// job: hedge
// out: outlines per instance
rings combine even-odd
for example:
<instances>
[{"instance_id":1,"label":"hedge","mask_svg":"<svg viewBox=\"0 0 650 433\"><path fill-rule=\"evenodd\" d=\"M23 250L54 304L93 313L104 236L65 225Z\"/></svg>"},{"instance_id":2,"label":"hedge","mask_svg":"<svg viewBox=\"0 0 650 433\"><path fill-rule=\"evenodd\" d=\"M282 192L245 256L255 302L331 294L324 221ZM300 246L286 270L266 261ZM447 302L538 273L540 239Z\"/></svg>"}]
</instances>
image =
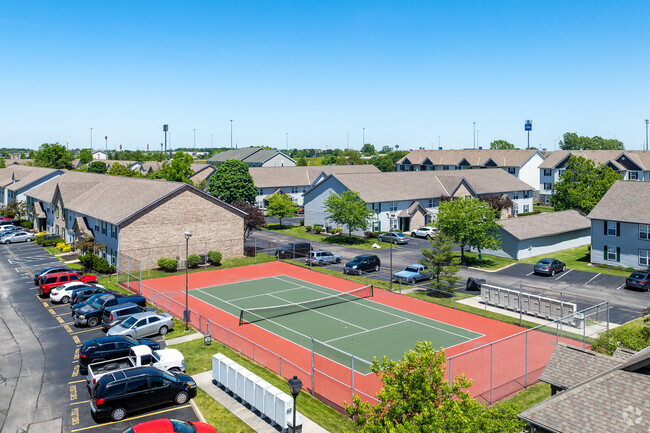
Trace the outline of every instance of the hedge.
<instances>
[{"instance_id":1,"label":"hedge","mask_svg":"<svg viewBox=\"0 0 650 433\"><path fill-rule=\"evenodd\" d=\"M106 274L111 274L116 272L116 268L109 263L106 259L101 258L101 257L91 253L86 254L78 256L78 258L86 270L93 270L99 273Z\"/></svg>"},{"instance_id":2,"label":"hedge","mask_svg":"<svg viewBox=\"0 0 650 433\"><path fill-rule=\"evenodd\" d=\"M160 258L157 262L158 267L166 271L173 271L177 270L178 263L176 259L164 258Z\"/></svg>"},{"instance_id":3,"label":"hedge","mask_svg":"<svg viewBox=\"0 0 650 433\"><path fill-rule=\"evenodd\" d=\"M208 260L214 265L217 266L221 265L222 255L220 252L216 251L209 251L207 255Z\"/></svg>"},{"instance_id":4,"label":"hedge","mask_svg":"<svg viewBox=\"0 0 650 433\"><path fill-rule=\"evenodd\" d=\"M189 268L196 268L202 264L202 261L199 255L193 254L192 254L188 256L187 263Z\"/></svg>"}]
</instances>

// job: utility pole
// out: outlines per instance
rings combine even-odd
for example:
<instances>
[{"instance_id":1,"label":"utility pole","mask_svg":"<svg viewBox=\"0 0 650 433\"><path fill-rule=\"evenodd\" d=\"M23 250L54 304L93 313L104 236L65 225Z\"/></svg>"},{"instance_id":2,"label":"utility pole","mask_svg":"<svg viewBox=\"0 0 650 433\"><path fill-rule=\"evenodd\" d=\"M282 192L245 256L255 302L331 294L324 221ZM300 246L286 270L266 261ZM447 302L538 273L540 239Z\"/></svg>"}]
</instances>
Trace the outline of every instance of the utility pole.
<instances>
[{"instance_id":1,"label":"utility pole","mask_svg":"<svg viewBox=\"0 0 650 433\"><path fill-rule=\"evenodd\" d=\"M362 143L362 149L365 144L365 127L363 128Z\"/></svg>"},{"instance_id":2,"label":"utility pole","mask_svg":"<svg viewBox=\"0 0 650 433\"><path fill-rule=\"evenodd\" d=\"M230 147L232 150L233 146L233 134L232 125L233 119L231 119L230 122Z\"/></svg>"},{"instance_id":3,"label":"utility pole","mask_svg":"<svg viewBox=\"0 0 650 433\"><path fill-rule=\"evenodd\" d=\"M92 142L93 140L93 129L91 126L90 131L90 149L92 153L93 144Z\"/></svg>"},{"instance_id":4,"label":"utility pole","mask_svg":"<svg viewBox=\"0 0 650 433\"><path fill-rule=\"evenodd\" d=\"M476 149L476 126L475 128L476 122L473 122L473 148Z\"/></svg>"},{"instance_id":5,"label":"utility pole","mask_svg":"<svg viewBox=\"0 0 650 433\"><path fill-rule=\"evenodd\" d=\"M165 161L167 156L167 138L168 128L168 124L164 124L163 126L164 138L164 144L163 161Z\"/></svg>"},{"instance_id":6,"label":"utility pole","mask_svg":"<svg viewBox=\"0 0 650 433\"><path fill-rule=\"evenodd\" d=\"M193 141L194 149L196 148L196 130L194 127L193 131L194 135L193 137Z\"/></svg>"},{"instance_id":7,"label":"utility pole","mask_svg":"<svg viewBox=\"0 0 650 433\"><path fill-rule=\"evenodd\" d=\"M650 119L646 119L645 121L646 131L646 138L645 149L646 151L649 150L648 145L648 128L650 120Z\"/></svg>"}]
</instances>

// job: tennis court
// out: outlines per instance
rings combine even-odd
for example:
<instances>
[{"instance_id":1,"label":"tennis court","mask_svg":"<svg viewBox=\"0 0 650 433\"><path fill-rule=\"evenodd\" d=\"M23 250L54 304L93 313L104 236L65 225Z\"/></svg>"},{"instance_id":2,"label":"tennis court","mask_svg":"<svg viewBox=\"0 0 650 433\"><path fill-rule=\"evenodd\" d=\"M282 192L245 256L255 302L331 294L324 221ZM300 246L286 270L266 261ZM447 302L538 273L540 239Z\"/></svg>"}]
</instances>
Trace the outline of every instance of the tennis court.
<instances>
[{"instance_id":1,"label":"tennis court","mask_svg":"<svg viewBox=\"0 0 650 433\"><path fill-rule=\"evenodd\" d=\"M385 355L392 359L400 359L406 351L413 348L417 341L427 340L432 342L433 347L452 347L484 336L478 333L372 301L372 286L363 287L347 293L285 275L275 276L189 290L191 295L240 319L240 324L244 327L257 326L306 348L311 349L312 338L318 340L316 352L338 362L338 350L346 352L364 360L371 361L374 356L380 359ZM369 373L368 364L358 363L354 368L360 373Z\"/></svg>"}]
</instances>

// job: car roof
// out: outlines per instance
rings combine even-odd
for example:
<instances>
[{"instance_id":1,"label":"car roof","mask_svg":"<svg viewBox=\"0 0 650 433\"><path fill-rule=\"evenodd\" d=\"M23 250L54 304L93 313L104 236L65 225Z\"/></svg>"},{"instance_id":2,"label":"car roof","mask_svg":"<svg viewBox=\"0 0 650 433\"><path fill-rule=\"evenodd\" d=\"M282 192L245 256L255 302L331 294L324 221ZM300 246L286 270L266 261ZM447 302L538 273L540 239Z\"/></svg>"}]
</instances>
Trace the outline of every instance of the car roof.
<instances>
[{"instance_id":1,"label":"car roof","mask_svg":"<svg viewBox=\"0 0 650 433\"><path fill-rule=\"evenodd\" d=\"M646 276L650 273L646 271L636 271L631 274L630 277L633 277L637 278L639 277Z\"/></svg>"},{"instance_id":2,"label":"car roof","mask_svg":"<svg viewBox=\"0 0 650 433\"><path fill-rule=\"evenodd\" d=\"M108 343L120 341L129 341L129 340L122 336L101 336L103 337L99 337L89 340L88 340L83 344L88 344L92 343L97 344Z\"/></svg>"},{"instance_id":3,"label":"car roof","mask_svg":"<svg viewBox=\"0 0 650 433\"><path fill-rule=\"evenodd\" d=\"M145 312L137 313L131 316L132 317L136 319L146 318L147 317L154 316L158 316L159 314L155 311L149 311Z\"/></svg>"},{"instance_id":4,"label":"car roof","mask_svg":"<svg viewBox=\"0 0 650 433\"><path fill-rule=\"evenodd\" d=\"M556 259L548 258L543 258L538 261L539 262L551 262Z\"/></svg>"},{"instance_id":5,"label":"car roof","mask_svg":"<svg viewBox=\"0 0 650 433\"><path fill-rule=\"evenodd\" d=\"M78 274L77 273L76 271L69 270L71 271L65 271L49 273L47 276L48 277L52 277L56 276L56 277L64 275L74 274Z\"/></svg>"},{"instance_id":6,"label":"car roof","mask_svg":"<svg viewBox=\"0 0 650 433\"><path fill-rule=\"evenodd\" d=\"M360 255L353 258L353 260L356 259L368 258L377 257L376 255L366 254L362 255Z\"/></svg>"},{"instance_id":7,"label":"car roof","mask_svg":"<svg viewBox=\"0 0 650 433\"><path fill-rule=\"evenodd\" d=\"M106 311L113 311L118 310L124 308L128 308L136 306L138 306L138 305L132 302L128 302L128 303L119 304L105 308Z\"/></svg>"}]
</instances>

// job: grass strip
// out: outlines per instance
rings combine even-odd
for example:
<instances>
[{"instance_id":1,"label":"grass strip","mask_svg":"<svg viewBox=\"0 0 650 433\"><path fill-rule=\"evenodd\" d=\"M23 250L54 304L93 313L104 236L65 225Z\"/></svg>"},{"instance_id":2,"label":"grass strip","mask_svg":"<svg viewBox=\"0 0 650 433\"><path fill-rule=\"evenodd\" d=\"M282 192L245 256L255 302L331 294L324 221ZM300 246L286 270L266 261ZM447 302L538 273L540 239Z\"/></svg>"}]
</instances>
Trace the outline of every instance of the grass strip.
<instances>
[{"instance_id":1,"label":"grass strip","mask_svg":"<svg viewBox=\"0 0 650 433\"><path fill-rule=\"evenodd\" d=\"M520 412L524 411L537 404L540 403L551 396L551 386L546 383L538 383L527 388L519 392L513 396L505 400L507 402L516 404Z\"/></svg>"},{"instance_id":2,"label":"grass strip","mask_svg":"<svg viewBox=\"0 0 650 433\"><path fill-rule=\"evenodd\" d=\"M254 433L255 431L228 410L221 405L204 391L198 387L197 395L194 400L204 417L207 423L216 428L218 432L239 433Z\"/></svg>"}]
</instances>

